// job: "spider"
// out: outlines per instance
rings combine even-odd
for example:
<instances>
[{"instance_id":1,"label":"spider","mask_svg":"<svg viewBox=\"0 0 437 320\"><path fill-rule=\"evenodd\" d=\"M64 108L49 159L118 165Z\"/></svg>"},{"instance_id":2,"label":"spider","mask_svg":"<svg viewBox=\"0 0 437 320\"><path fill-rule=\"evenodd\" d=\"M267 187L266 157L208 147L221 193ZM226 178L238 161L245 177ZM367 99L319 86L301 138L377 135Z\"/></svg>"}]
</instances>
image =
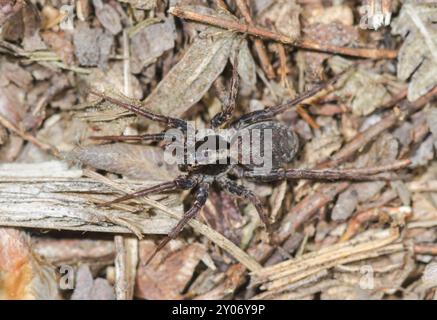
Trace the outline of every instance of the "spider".
<instances>
[{"instance_id":1,"label":"spider","mask_svg":"<svg viewBox=\"0 0 437 320\"><path fill-rule=\"evenodd\" d=\"M379 174L386 171L399 169L407 165L407 161L400 161L390 165L370 168L350 169L288 169L282 168L287 164L292 162L299 150L299 140L297 134L289 127L275 120L275 116L305 101L326 89L336 80L338 76L306 92L294 99L279 105L245 114L231 121L232 116L235 109L239 84L239 78L237 72L237 62L234 62L229 92L223 104L222 111L215 115L210 122L210 129L230 128L239 134L243 129L250 133L257 130L261 132L257 139L263 139L269 129L271 133L270 149L272 169L267 172L258 169L257 164L249 162L241 163L241 151L237 156L237 163L223 163L215 158L205 163L196 163L192 164L187 161L189 154L185 154L184 161L178 168L185 174L178 176L175 180L159 184L118 198L101 205L106 206L155 193L195 189L193 203L173 229L158 245L145 264L148 264L159 251L172 239L176 238L190 219L196 217L206 202L212 185L215 184L228 193L237 197L246 199L254 205L266 229L271 232L268 214L265 210L262 202L255 193L235 181L235 177L262 182L270 182L288 179L347 180L355 180L359 181L389 179ZM186 134L189 129L189 123L185 120L153 113L132 103L125 102L91 89L90 93L143 117L163 124L170 128L177 129ZM160 133L140 135L91 137L96 140L129 141L166 141L166 131ZM224 139L219 133L209 134L208 139L217 140ZM218 152L229 149L229 143L223 145L219 143ZM242 147L241 140L237 140L238 147ZM185 145L184 152L188 150ZM198 149L197 144L194 150Z\"/></svg>"}]
</instances>

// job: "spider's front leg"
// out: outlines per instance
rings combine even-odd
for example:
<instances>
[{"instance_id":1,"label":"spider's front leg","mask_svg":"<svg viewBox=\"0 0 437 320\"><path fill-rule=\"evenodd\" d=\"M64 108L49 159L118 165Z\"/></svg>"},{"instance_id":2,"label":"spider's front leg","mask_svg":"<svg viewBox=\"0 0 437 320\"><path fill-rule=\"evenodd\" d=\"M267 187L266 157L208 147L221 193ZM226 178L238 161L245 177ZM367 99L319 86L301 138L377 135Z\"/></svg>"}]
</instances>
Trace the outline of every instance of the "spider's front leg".
<instances>
[{"instance_id":1,"label":"spider's front leg","mask_svg":"<svg viewBox=\"0 0 437 320\"><path fill-rule=\"evenodd\" d=\"M235 109L239 86L239 78L237 69L238 67L238 61L239 60L235 59L233 66L232 76L229 95L224 103L223 110L215 115L211 120L211 128L218 128L225 123L230 119Z\"/></svg>"},{"instance_id":2,"label":"spider's front leg","mask_svg":"<svg viewBox=\"0 0 437 320\"><path fill-rule=\"evenodd\" d=\"M230 194L240 198L248 199L255 207L259 215L261 220L265 225L268 232L270 233L271 229L270 228L270 224L268 216L261 201L256 194L242 186L229 179L225 177L223 177L216 180L223 190L224 190Z\"/></svg>"},{"instance_id":3,"label":"spider's front leg","mask_svg":"<svg viewBox=\"0 0 437 320\"><path fill-rule=\"evenodd\" d=\"M100 92L95 91L91 89L90 93L121 107L134 113L140 116L142 116L150 120L162 123L170 127L181 129L185 132L187 131L187 127L188 125L186 121L178 118L175 118L158 114L156 114L145 109L140 107L140 106L125 102L120 100L106 95Z\"/></svg>"},{"instance_id":4,"label":"spider's front leg","mask_svg":"<svg viewBox=\"0 0 437 320\"><path fill-rule=\"evenodd\" d=\"M396 177L390 176L385 176L381 174L407 167L412 162L408 159L404 160L400 160L388 165L384 165L375 167L346 169L277 169L267 173L259 171L250 171L244 172L244 177L246 178L264 182L268 182L289 179L329 180L327 181L344 180L360 181L379 180L391 180L396 179Z\"/></svg>"},{"instance_id":5,"label":"spider's front leg","mask_svg":"<svg viewBox=\"0 0 437 320\"><path fill-rule=\"evenodd\" d=\"M209 194L210 182L201 182L199 185L195 195L195 199L193 204L191 208L187 211L186 211L181 219L177 224L171 231L164 240L160 242L152 254L147 260L145 264L146 266L153 258L170 240L175 239L189 221L193 218L197 216L201 209L205 204L208 198Z\"/></svg>"},{"instance_id":6,"label":"spider's front leg","mask_svg":"<svg viewBox=\"0 0 437 320\"><path fill-rule=\"evenodd\" d=\"M277 115L283 112L292 107L303 103L307 100L315 96L319 97L323 93L327 93L333 90L333 84L343 73L339 74L328 81L319 85L314 86L313 88L305 92L294 99L291 100L279 105L261 110L254 111L246 114L238 118L230 124L230 126L237 129L245 127L255 123L270 120Z\"/></svg>"},{"instance_id":7,"label":"spider's front leg","mask_svg":"<svg viewBox=\"0 0 437 320\"><path fill-rule=\"evenodd\" d=\"M152 142L161 141L165 140L165 132L161 132L161 133L150 134L136 135L132 135L110 136L91 136L90 139L95 140L116 141L118 142L123 141L147 141Z\"/></svg>"},{"instance_id":8,"label":"spider's front leg","mask_svg":"<svg viewBox=\"0 0 437 320\"><path fill-rule=\"evenodd\" d=\"M108 202L98 205L101 206L107 206L118 203L128 200L148 195L148 194L172 191L180 189L192 189L197 185L199 177L195 175L190 176L181 176L172 181L166 182L147 188L138 191L118 198Z\"/></svg>"}]
</instances>

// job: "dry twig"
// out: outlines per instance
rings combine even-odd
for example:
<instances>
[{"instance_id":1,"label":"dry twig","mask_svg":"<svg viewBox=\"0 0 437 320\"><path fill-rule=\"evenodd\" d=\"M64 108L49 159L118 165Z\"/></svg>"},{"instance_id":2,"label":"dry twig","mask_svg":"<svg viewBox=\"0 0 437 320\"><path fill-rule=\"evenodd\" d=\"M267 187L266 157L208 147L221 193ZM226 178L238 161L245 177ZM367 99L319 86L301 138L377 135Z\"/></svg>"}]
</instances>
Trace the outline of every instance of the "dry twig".
<instances>
[{"instance_id":1,"label":"dry twig","mask_svg":"<svg viewBox=\"0 0 437 320\"><path fill-rule=\"evenodd\" d=\"M201 14L178 7L173 7L168 10L169 12L177 17L211 25L229 30L235 31L252 35L258 37L275 41L288 45L291 45L299 48L318 51L365 58L378 59L382 59L386 58L391 59L396 58L397 54L396 50L380 49L356 48L340 47L327 44L317 43L311 40L303 39L293 39L285 35L280 34L258 27L240 23L240 22L228 20Z\"/></svg>"}]
</instances>

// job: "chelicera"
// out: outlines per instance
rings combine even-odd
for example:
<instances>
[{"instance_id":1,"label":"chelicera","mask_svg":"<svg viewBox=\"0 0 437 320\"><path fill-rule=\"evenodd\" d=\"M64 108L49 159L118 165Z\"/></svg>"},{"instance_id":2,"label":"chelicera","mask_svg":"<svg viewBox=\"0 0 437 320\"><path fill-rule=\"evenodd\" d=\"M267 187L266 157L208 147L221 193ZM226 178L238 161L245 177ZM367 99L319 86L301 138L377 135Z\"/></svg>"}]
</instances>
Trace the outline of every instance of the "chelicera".
<instances>
[{"instance_id":1,"label":"chelicera","mask_svg":"<svg viewBox=\"0 0 437 320\"><path fill-rule=\"evenodd\" d=\"M210 120L210 129L227 128L233 129L237 134L243 130L250 132L256 131L260 132L259 139L264 138L264 133L271 132L271 168L267 171L258 169L257 164L250 162L241 163L240 159L246 147L238 139L239 149L236 163L221 163L217 157L213 159L207 159L206 163L188 163L187 159L192 155L187 153L187 145L183 146L185 153L184 157L185 161L179 166L183 174L172 181L162 183L121 197L102 205L106 206L155 193L194 189L194 200L191 206L172 230L159 244L147 263L172 239L177 237L189 220L195 217L206 203L212 185L215 184L230 194L252 202L266 228L270 231L269 217L261 201L256 194L243 185L236 182L235 177L264 182L268 182L289 179L346 180L369 180L388 179L378 174L386 171L398 169L407 165L407 161L401 161L397 164L372 168L350 169L284 169L285 165L292 162L299 150L299 140L297 134L289 127L275 120L275 116L307 100L332 84L333 80L318 86L296 98L283 104L261 110L248 113L230 121L235 110L239 81L235 62L229 92L227 98L223 103L223 109ZM145 118L164 124L169 128L178 129L185 135L190 128L187 121L153 113L137 105L120 100L92 90L91 93ZM92 137L95 139L113 141L166 141L166 131L160 133L131 136L110 136ZM224 138L218 134L211 134L205 138L218 141ZM229 142L217 144L229 150ZM220 154L223 150L219 147L216 154ZM193 151L197 151L196 145Z\"/></svg>"}]
</instances>

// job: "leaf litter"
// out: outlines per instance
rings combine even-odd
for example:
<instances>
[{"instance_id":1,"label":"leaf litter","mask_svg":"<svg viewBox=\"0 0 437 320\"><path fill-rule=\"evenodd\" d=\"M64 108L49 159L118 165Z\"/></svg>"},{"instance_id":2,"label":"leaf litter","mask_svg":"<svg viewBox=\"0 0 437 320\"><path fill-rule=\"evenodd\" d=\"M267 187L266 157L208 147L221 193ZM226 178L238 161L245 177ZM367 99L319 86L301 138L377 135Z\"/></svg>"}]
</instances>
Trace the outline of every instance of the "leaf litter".
<instances>
[{"instance_id":1,"label":"leaf litter","mask_svg":"<svg viewBox=\"0 0 437 320\"><path fill-rule=\"evenodd\" d=\"M35 171L27 190L59 200L69 197L71 213L83 202L104 215L89 216L87 228L97 232L81 234L66 230L37 232L45 221L32 221L30 212L21 213L26 220L26 232L17 223L12 228L0 214L0 296L8 298L123 299L436 299L437 164L435 160L437 144L436 96L436 7L432 4L416 4L408 0L392 10L392 24L376 31L359 27L359 2L317 5L300 1L250 1L247 13L239 1L172 1L126 0L116 2L99 0L78 1L72 30L63 26L61 3L32 5L27 2L0 0L0 151L0 163L29 163L29 174ZM125 193L155 181L167 181L180 174L177 168L164 163L161 145L104 142L91 140L90 136L148 134L163 129L114 105L88 94L89 89L96 89L164 115L192 120L203 127L220 108L235 60L241 80L236 115L274 106L346 70L332 91L283 114L279 120L297 131L303 146L300 154L291 167L368 167L406 158L413 160L409 168L398 172L400 180L385 181L322 183L315 181L288 182L269 185L249 184L274 219L281 245L271 244L252 205L243 199L237 201L216 189L201 214L179 238L172 241L149 266L141 264L158 244L154 235L139 231L159 220L173 226L190 197L187 193L140 199L109 209L94 206L117 192ZM78 281L73 291L60 289L55 280L60 262L70 265ZM62 174L37 169L60 155L73 167ZM143 240L123 235L100 234L97 227L126 228ZM10 172L7 179L0 180L0 200L8 179L16 179L16 188L24 188L17 172ZM367 267L374 276L371 290L362 277ZM182 11L197 14L195 21L179 17ZM53 229L54 218L47 211L47 230ZM72 249L67 257L56 248L66 245ZM30 277L21 278L23 264L32 272ZM95 184L91 192L83 192L82 183ZM79 171L82 180L68 180ZM219 23L208 23L207 17L218 19ZM41 193L39 182L47 188Z\"/></svg>"}]
</instances>

